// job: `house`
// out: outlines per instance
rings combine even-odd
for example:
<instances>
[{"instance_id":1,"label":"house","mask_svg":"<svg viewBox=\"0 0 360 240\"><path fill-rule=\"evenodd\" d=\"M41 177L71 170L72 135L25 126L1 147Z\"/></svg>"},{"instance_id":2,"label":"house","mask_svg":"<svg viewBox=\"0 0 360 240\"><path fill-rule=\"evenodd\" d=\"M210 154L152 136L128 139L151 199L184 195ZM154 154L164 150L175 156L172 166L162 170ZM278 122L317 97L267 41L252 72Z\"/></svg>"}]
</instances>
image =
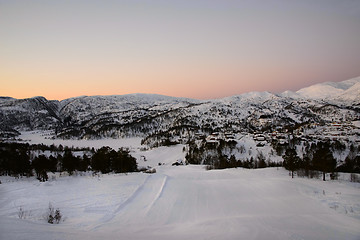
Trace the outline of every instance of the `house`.
<instances>
[{"instance_id":1,"label":"house","mask_svg":"<svg viewBox=\"0 0 360 240\"><path fill-rule=\"evenodd\" d=\"M225 135L225 141L228 142L236 142L234 134L229 132L226 132Z\"/></svg>"},{"instance_id":2,"label":"house","mask_svg":"<svg viewBox=\"0 0 360 240\"><path fill-rule=\"evenodd\" d=\"M257 141L265 141L266 140L265 136L261 134L258 134L254 136L254 139Z\"/></svg>"}]
</instances>

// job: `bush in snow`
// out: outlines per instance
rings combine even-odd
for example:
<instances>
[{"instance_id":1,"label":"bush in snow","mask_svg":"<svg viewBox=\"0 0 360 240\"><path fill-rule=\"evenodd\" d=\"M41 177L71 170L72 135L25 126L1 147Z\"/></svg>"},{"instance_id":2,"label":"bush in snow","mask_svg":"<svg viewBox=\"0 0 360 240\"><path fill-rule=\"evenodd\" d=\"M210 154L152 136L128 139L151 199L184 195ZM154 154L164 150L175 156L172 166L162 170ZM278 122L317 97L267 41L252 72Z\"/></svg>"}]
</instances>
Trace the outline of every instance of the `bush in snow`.
<instances>
[{"instance_id":1,"label":"bush in snow","mask_svg":"<svg viewBox=\"0 0 360 240\"><path fill-rule=\"evenodd\" d=\"M31 212L30 211L26 211L22 208L24 207L20 207L18 213L18 214L19 219L25 219L31 215Z\"/></svg>"},{"instance_id":2,"label":"bush in snow","mask_svg":"<svg viewBox=\"0 0 360 240\"><path fill-rule=\"evenodd\" d=\"M51 204L50 202L49 204L48 211L46 215L46 219L48 223L52 224L57 223L55 224L59 224L62 218L62 215L59 209L54 210L54 208Z\"/></svg>"},{"instance_id":3,"label":"bush in snow","mask_svg":"<svg viewBox=\"0 0 360 240\"><path fill-rule=\"evenodd\" d=\"M61 221L62 216L59 209L58 208L55 212L55 214L54 219L57 224Z\"/></svg>"}]
</instances>

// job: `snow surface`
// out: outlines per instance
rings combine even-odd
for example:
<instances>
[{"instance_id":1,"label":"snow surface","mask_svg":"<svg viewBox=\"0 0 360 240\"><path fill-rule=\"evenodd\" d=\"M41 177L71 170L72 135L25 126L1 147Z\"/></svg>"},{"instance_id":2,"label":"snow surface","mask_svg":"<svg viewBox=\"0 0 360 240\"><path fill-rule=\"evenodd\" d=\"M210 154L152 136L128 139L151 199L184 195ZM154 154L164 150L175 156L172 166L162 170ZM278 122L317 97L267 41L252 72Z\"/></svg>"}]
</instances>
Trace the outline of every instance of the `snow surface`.
<instances>
[{"instance_id":1,"label":"snow surface","mask_svg":"<svg viewBox=\"0 0 360 240\"><path fill-rule=\"evenodd\" d=\"M303 89L300 90L295 93L297 93L302 96L306 98L315 99L323 99L327 98L331 96L336 96L340 94L345 90L338 88L337 88L333 86L325 84L317 84L310 87Z\"/></svg>"},{"instance_id":2,"label":"snow surface","mask_svg":"<svg viewBox=\"0 0 360 240\"><path fill-rule=\"evenodd\" d=\"M139 137L125 138L121 138L115 139L111 138L94 140L71 140L55 138L55 139L51 138L54 136L52 131L23 131L19 137L23 141L29 142L31 144L40 144L42 143L46 145L59 145L71 147L88 147L98 149L104 146L108 146L116 150L123 148L136 149L141 147L141 139L143 139Z\"/></svg>"},{"instance_id":3,"label":"snow surface","mask_svg":"<svg viewBox=\"0 0 360 240\"><path fill-rule=\"evenodd\" d=\"M51 174L49 182L41 183L34 178L24 178L18 179L2 176L0 187L0 239L37 239L41 240L62 239L220 239L289 239L293 240L306 239L360 239L360 183L353 183L344 180L348 175L341 176L341 180L324 182L317 179L291 178L286 170L279 168L272 168L251 170L243 168L206 171L203 166L170 166L175 161L184 158L183 145L150 149L141 149L139 138L91 140L73 140L45 139L46 134L37 132L28 132L21 135L22 139L28 139L31 143L60 144L67 146L99 147L107 145L115 149L128 146L132 155L138 159L139 166L153 166L157 171L153 174L138 173L120 174L99 174L83 173L74 176ZM50 225L44 219L49 203L56 209L60 209L64 220L59 224ZM239 143L256 152L254 144L246 135ZM19 218L20 207L24 213L23 218Z\"/></svg>"},{"instance_id":4,"label":"snow surface","mask_svg":"<svg viewBox=\"0 0 360 240\"><path fill-rule=\"evenodd\" d=\"M336 98L337 100L348 101L358 101L360 93L360 77L355 78L340 82L329 82L317 84L298 90L294 96L296 97L300 96L307 99L328 99L330 100ZM288 94L290 93L285 93Z\"/></svg>"},{"instance_id":5,"label":"snow surface","mask_svg":"<svg viewBox=\"0 0 360 240\"><path fill-rule=\"evenodd\" d=\"M3 179L0 188L0 239L160 239L348 239L359 239L360 235L360 184L341 181L321 182L323 181L298 178L291 179L286 170L273 168L253 170L243 169L234 169L207 171L200 166L182 166L174 167L166 165L158 167L156 174L148 175L143 173L121 174L113 174L97 176L73 176L59 177L48 182L41 183L34 179ZM50 201L55 208L59 208L65 219L60 224L50 225L43 219ZM19 219L18 214L20 206L25 212L25 219Z\"/></svg>"},{"instance_id":6,"label":"snow surface","mask_svg":"<svg viewBox=\"0 0 360 240\"><path fill-rule=\"evenodd\" d=\"M344 101L352 102L350 101L356 102L360 102L360 81L358 82L348 89L346 90L338 96L338 98Z\"/></svg>"}]
</instances>

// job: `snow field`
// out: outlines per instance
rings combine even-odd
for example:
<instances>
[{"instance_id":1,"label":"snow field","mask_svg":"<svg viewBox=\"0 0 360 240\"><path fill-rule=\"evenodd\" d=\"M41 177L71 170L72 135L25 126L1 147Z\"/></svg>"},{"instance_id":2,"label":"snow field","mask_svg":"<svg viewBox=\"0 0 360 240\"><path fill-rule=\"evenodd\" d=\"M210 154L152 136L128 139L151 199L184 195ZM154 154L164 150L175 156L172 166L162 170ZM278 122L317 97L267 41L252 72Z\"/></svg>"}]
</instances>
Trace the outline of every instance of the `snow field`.
<instances>
[{"instance_id":1,"label":"snow field","mask_svg":"<svg viewBox=\"0 0 360 240\"><path fill-rule=\"evenodd\" d=\"M125 201L130 194L136 190L137 186L141 181L141 177L129 174L126 178L117 178L118 181L127 181L119 184L121 187L121 191L115 191L112 189L115 175L91 176L84 176L62 177L42 183L34 179L31 181L27 180L1 184L6 186L6 190L1 189L1 194L7 201L1 201L1 207L8 216L13 217L18 217L19 207L26 211L25 218L27 220L43 222L49 203L55 208L59 208L65 217L65 222L75 226L79 225L86 226L92 222L87 223L83 221L83 217L89 220L98 220L111 211L124 201ZM11 198L6 198L6 196L11 196Z\"/></svg>"},{"instance_id":2,"label":"snow field","mask_svg":"<svg viewBox=\"0 0 360 240\"><path fill-rule=\"evenodd\" d=\"M122 147L132 149L136 149L141 147L141 139L143 138L137 137L128 138L112 139L86 140L74 140L52 139L53 135L54 136L53 132L49 131L26 131L21 133L20 138L24 141L29 142L29 144L39 144L50 145L54 144L58 146L60 144L64 146L73 147L88 147L98 149L104 146L108 146L115 150Z\"/></svg>"},{"instance_id":3,"label":"snow field","mask_svg":"<svg viewBox=\"0 0 360 240\"><path fill-rule=\"evenodd\" d=\"M116 238L147 239L319 239L360 239L360 210L359 201L360 197L359 184L340 181L324 182L318 180L297 178L291 180L286 170L273 168L252 170L244 169L233 169L206 171L200 166L183 166L173 167L165 165L159 167L156 174L148 175L143 173L103 175L99 176L74 176L60 177L51 182L41 183L34 179L23 179L13 182L4 182L0 186L0 239L28 239L31 235L38 239L112 239ZM42 215L46 212L49 202L56 208L60 208L65 220L58 225L47 224ZM31 213L24 219L19 219L17 215L19 206Z\"/></svg>"},{"instance_id":4,"label":"snow field","mask_svg":"<svg viewBox=\"0 0 360 240\"><path fill-rule=\"evenodd\" d=\"M149 166L157 168L156 174L135 173L127 174L105 174L93 175L89 173L82 176L55 175L47 182L41 183L34 178L17 179L0 176L0 239L37 239L41 240L60 239L157 239L258 239L274 240L339 239L360 239L360 184L346 181L323 181L316 179L296 178L292 179L284 169L271 168L251 170L243 168L206 171L203 166L170 166L175 160L184 159L183 145L141 151L140 139L116 139L82 141L70 140L47 140L35 133L29 133L28 138L32 143L59 144L66 146L100 147L106 145L116 149L120 147L129 147L132 155L137 158L139 166ZM50 202L55 209L59 207L64 219L60 224L50 225L43 219ZM244 147L255 149L254 143L244 139ZM18 217L20 206L24 212L23 220Z\"/></svg>"}]
</instances>

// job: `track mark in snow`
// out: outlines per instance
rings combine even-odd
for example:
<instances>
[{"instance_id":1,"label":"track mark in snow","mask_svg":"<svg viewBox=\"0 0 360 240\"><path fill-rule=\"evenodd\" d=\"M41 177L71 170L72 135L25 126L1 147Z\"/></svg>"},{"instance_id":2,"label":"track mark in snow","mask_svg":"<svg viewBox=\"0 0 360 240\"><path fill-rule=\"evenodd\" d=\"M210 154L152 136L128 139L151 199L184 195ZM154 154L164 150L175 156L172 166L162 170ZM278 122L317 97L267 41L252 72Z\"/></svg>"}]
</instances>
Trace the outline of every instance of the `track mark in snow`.
<instances>
[{"instance_id":1,"label":"track mark in snow","mask_svg":"<svg viewBox=\"0 0 360 240\"><path fill-rule=\"evenodd\" d=\"M157 201L162 195L165 187L167 183L168 177L169 176L165 176L163 179L162 183L158 192L157 193L157 194L153 200L148 206L146 210L146 216L148 213Z\"/></svg>"},{"instance_id":2,"label":"track mark in snow","mask_svg":"<svg viewBox=\"0 0 360 240\"><path fill-rule=\"evenodd\" d=\"M98 228L103 225L109 222L118 215L122 215L122 218L127 219L127 224L132 221L139 222L139 216L146 217L150 211L162 195L167 184L168 176L160 175L149 175L146 179L128 199L120 205L113 211L106 214L98 221L102 223L96 226L95 225L94 229ZM136 216L134 220L134 211L138 217Z\"/></svg>"},{"instance_id":3,"label":"track mark in snow","mask_svg":"<svg viewBox=\"0 0 360 240\"><path fill-rule=\"evenodd\" d=\"M151 175L147 177L145 181L141 184L135 192L123 203L114 211L114 214L116 214L118 213L134 200L140 193L144 188L144 187L150 179L152 177Z\"/></svg>"},{"instance_id":4,"label":"track mark in snow","mask_svg":"<svg viewBox=\"0 0 360 240\"><path fill-rule=\"evenodd\" d=\"M103 216L99 221L99 222L104 223L106 223L112 220L115 216L118 213L134 200L139 194L143 189L144 187L151 177L151 175L145 179L145 180L134 192L131 196L122 203L113 211ZM104 224L101 224L95 227L96 229Z\"/></svg>"}]
</instances>

